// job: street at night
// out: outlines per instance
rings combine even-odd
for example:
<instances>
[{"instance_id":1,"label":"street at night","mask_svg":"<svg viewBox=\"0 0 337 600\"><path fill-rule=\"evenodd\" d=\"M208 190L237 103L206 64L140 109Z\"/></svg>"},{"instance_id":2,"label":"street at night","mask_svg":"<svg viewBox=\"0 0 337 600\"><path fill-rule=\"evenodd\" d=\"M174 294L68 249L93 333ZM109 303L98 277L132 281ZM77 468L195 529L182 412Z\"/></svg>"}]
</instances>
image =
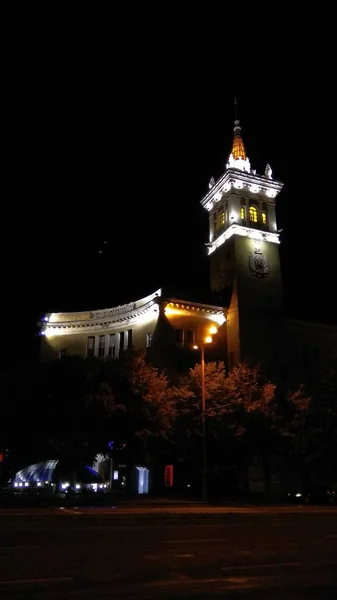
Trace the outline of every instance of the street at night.
<instances>
[{"instance_id":1,"label":"street at night","mask_svg":"<svg viewBox=\"0 0 337 600\"><path fill-rule=\"evenodd\" d=\"M2 509L0 516L1 541L0 594L2 598L49 599L144 598L275 598L281 600L297 600L308 597L312 600L331 600L336 598L337 582L337 511L333 508L295 507L237 507L201 509L197 507L148 508L96 508Z\"/></svg>"}]
</instances>

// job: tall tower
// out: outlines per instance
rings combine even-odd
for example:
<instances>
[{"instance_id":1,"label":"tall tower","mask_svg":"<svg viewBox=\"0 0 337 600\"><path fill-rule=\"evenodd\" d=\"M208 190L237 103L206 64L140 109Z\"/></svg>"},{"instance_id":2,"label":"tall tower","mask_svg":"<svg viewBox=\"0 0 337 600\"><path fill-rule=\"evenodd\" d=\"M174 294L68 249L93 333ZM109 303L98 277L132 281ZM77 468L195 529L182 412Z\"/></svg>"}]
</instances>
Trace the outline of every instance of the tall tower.
<instances>
[{"instance_id":1,"label":"tall tower","mask_svg":"<svg viewBox=\"0 0 337 600\"><path fill-rule=\"evenodd\" d=\"M284 323L283 297L279 253L279 235L277 229L275 206L276 198L283 187L282 183L273 179L271 165L267 164L263 175L258 175L251 167L241 135L241 127L236 115L232 149L223 175L216 181L212 178L209 184L209 190L200 202L209 213L209 241L207 245L210 262L210 281L212 290L219 291L229 287L231 297L227 318L228 357L230 365L240 361L250 361L264 363L282 352L283 348Z\"/></svg>"}]
</instances>

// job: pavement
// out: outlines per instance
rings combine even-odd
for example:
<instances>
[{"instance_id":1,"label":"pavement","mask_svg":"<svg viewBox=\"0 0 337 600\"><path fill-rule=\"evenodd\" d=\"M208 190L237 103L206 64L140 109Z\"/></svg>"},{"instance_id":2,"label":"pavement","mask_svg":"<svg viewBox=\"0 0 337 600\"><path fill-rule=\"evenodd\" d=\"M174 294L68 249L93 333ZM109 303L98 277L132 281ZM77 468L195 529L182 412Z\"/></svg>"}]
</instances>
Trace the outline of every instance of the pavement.
<instances>
[{"instance_id":1,"label":"pavement","mask_svg":"<svg viewBox=\"0 0 337 600\"><path fill-rule=\"evenodd\" d=\"M4 508L0 510L0 597L6 600L21 598L28 600L55 600L128 599L149 600L161 598L183 599L200 598L272 600L337 600L337 509L326 507L217 507L181 506L136 507L62 507L14 509ZM217 515L216 520L207 518L209 514ZM167 518L168 513L180 518ZM138 518L145 513L147 518ZM133 518L122 518L127 514Z\"/></svg>"}]
</instances>

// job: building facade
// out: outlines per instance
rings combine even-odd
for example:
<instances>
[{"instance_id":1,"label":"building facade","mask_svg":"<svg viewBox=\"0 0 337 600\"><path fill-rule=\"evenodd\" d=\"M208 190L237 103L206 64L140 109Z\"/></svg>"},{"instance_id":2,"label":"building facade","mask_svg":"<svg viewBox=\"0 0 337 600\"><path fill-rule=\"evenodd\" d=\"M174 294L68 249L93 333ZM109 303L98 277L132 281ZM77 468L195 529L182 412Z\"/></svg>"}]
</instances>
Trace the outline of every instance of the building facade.
<instances>
[{"instance_id":1,"label":"building facade","mask_svg":"<svg viewBox=\"0 0 337 600\"><path fill-rule=\"evenodd\" d=\"M43 337L42 358L49 360L71 353L85 357L95 356L115 359L132 350L146 350L154 365L174 373L183 371L196 362L196 354L192 347L202 344L210 328L216 326L219 331L209 349L209 358L221 359L230 367L239 362L245 361L262 364L300 353L332 358L337 352L337 327L287 320L285 316L279 250L280 239L276 219L276 200L283 187L282 183L274 178L269 163L261 176L251 168L242 138L240 124L236 119L232 148L224 172L217 181L211 178L208 191L200 201L209 214L209 240L206 245L210 264L210 286L213 291L220 292L229 299L227 306L216 306L193 301L188 297L161 289L140 300L108 309L71 313L52 313L45 316L40 330Z\"/></svg>"},{"instance_id":2,"label":"building facade","mask_svg":"<svg viewBox=\"0 0 337 600\"><path fill-rule=\"evenodd\" d=\"M59 358L67 354L80 356L84 358L93 356L116 359L131 351L146 350L153 364L159 368L166 369L171 373L184 371L198 360L197 350L209 334L210 330L217 330L216 341L210 355L219 358L225 358L227 350L225 309L219 306L197 303L185 298L168 295L164 289L159 289L149 296L134 302L108 309L71 313L53 313L45 315L41 331L42 337L42 359L49 360Z\"/></svg>"},{"instance_id":3,"label":"building facade","mask_svg":"<svg viewBox=\"0 0 337 600\"><path fill-rule=\"evenodd\" d=\"M224 173L217 181L211 180L207 194L201 199L201 204L209 212L209 241L207 246L210 263L210 285L213 290L218 291L229 289L230 303L228 309L227 329L228 333L228 353L231 364L243 361L264 362L268 356L277 356L283 350L285 325L282 285L279 251L279 233L277 228L275 208L277 196L284 185L273 178L270 165L266 165L264 175L258 175L251 167L241 135L239 120L235 120L234 138L231 152Z\"/></svg>"}]
</instances>

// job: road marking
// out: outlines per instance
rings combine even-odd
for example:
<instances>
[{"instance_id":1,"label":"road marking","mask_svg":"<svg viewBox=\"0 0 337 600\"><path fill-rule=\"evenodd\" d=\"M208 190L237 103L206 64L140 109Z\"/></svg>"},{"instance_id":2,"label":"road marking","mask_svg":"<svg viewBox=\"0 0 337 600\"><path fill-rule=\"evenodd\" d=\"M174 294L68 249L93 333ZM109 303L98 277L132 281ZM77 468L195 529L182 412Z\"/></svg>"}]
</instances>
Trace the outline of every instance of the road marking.
<instances>
[{"instance_id":1,"label":"road marking","mask_svg":"<svg viewBox=\"0 0 337 600\"><path fill-rule=\"evenodd\" d=\"M151 587L164 587L172 585L183 585L183 584L191 586L198 585L212 584L214 583L219 584L223 583L228 585L228 589L234 589L238 587L245 588L260 587L260 580L256 582L256 578L232 577L221 577L213 578L195 579L188 577L178 577L180 578L169 580L161 580L153 581L148 583L142 584L142 587L148 588Z\"/></svg>"},{"instance_id":2,"label":"road marking","mask_svg":"<svg viewBox=\"0 0 337 600\"><path fill-rule=\"evenodd\" d=\"M194 539L176 540L166 540L161 542L164 544L169 544L188 543L200 543L205 542L203 543L216 542L224 542L224 541L228 542L228 538L202 538L198 539Z\"/></svg>"},{"instance_id":3,"label":"road marking","mask_svg":"<svg viewBox=\"0 0 337 600\"><path fill-rule=\"evenodd\" d=\"M40 578L30 579L14 580L0 581L0 585L12 585L33 584L40 584L38 583L47 584L58 583L74 581L74 577L59 577L55 578Z\"/></svg>"},{"instance_id":4,"label":"road marking","mask_svg":"<svg viewBox=\"0 0 337 600\"><path fill-rule=\"evenodd\" d=\"M270 568L294 567L296 567L302 566L303 563L299 562L298 562L290 562L286 563L272 563L260 564L248 565L244 565L238 566L240 565L221 567L221 570L225 571L240 570L249 570L263 568L263 569Z\"/></svg>"},{"instance_id":5,"label":"road marking","mask_svg":"<svg viewBox=\"0 0 337 600\"><path fill-rule=\"evenodd\" d=\"M0 546L0 551L3 550L28 550L35 549L39 549L42 547L39 545L35 545L27 546L19 545L17 546Z\"/></svg>"}]
</instances>

